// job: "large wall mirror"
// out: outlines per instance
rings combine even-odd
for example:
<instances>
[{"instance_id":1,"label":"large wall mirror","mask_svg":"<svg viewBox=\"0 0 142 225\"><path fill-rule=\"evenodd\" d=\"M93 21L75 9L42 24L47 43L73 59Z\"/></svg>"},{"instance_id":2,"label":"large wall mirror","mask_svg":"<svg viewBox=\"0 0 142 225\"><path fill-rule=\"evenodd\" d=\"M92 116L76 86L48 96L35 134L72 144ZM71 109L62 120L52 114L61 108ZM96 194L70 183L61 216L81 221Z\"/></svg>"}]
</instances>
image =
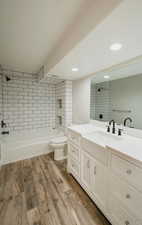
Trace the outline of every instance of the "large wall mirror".
<instances>
[{"instance_id":1,"label":"large wall mirror","mask_svg":"<svg viewBox=\"0 0 142 225\"><path fill-rule=\"evenodd\" d=\"M91 88L90 111L90 115L91 119L95 120L104 121L109 121L113 118L117 124L122 124L129 127L133 127L138 129L142 129L142 59L140 58L127 63L122 64L109 70L104 71L96 74L91 81Z\"/></svg>"}]
</instances>

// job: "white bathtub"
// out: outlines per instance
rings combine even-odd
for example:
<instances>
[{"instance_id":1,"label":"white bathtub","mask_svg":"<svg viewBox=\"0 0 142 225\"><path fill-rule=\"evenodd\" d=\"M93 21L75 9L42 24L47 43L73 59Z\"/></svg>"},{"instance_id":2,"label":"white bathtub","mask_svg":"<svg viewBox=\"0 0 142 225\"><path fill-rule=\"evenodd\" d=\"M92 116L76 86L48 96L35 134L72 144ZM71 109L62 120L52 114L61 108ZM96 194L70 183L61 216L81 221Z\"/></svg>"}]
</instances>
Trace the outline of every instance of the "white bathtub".
<instances>
[{"instance_id":1,"label":"white bathtub","mask_svg":"<svg viewBox=\"0 0 142 225\"><path fill-rule=\"evenodd\" d=\"M40 129L36 131L22 132L17 133L10 135L0 136L0 164L6 164L20 160L21 160L48 153L52 151L52 150L49 145L50 142L52 138L64 135L62 131L58 130L54 130L49 132L49 130L45 129Z\"/></svg>"}]
</instances>

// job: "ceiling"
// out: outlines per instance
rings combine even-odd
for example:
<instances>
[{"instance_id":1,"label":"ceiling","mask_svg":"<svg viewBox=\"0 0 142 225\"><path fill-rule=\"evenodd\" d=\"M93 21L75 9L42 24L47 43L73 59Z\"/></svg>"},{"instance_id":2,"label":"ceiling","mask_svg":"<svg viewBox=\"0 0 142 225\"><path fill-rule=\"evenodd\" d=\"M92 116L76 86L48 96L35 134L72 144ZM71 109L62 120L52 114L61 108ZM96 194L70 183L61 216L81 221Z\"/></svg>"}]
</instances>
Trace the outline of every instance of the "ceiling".
<instances>
[{"instance_id":1,"label":"ceiling","mask_svg":"<svg viewBox=\"0 0 142 225\"><path fill-rule=\"evenodd\" d=\"M132 76L134 76L142 74L142 57L140 57L133 60L130 62L129 62L116 66L113 68L100 72L96 73L92 79L91 82L94 83L98 83L113 80L115 80ZM109 79L105 79L104 76L108 76L110 77Z\"/></svg>"},{"instance_id":2,"label":"ceiling","mask_svg":"<svg viewBox=\"0 0 142 225\"><path fill-rule=\"evenodd\" d=\"M55 74L65 79L70 79L74 80L88 76L93 76L97 72L130 59L137 56L142 55L142 31L141 27L142 23L142 0L126 0L121 2L119 6L113 10L111 14L105 18L105 20L100 24L81 41L76 47L71 50L69 54L64 57L49 73ZM110 51L110 45L114 43L122 43L122 49L116 52ZM80 70L77 72L72 72L72 68L76 67Z\"/></svg>"},{"instance_id":3,"label":"ceiling","mask_svg":"<svg viewBox=\"0 0 142 225\"><path fill-rule=\"evenodd\" d=\"M66 28L71 22L75 16L85 0L73 0L69 1L63 0L12 0L1 0L0 3L0 64L7 65L13 69L15 69L27 72L36 72L43 63L55 44L58 40Z\"/></svg>"},{"instance_id":4,"label":"ceiling","mask_svg":"<svg viewBox=\"0 0 142 225\"><path fill-rule=\"evenodd\" d=\"M66 55L70 50L98 24L115 8L117 4L123 0L100 0L72 0L70 1L64 0L2 0L0 2L0 62L5 68L34 73L38 71L41 66L47 64L50 69ZM67 65L65 65L64 73L66 74ZM59 74L60 72L57 68L56 72Z\"/></svg>"}]
</instances>

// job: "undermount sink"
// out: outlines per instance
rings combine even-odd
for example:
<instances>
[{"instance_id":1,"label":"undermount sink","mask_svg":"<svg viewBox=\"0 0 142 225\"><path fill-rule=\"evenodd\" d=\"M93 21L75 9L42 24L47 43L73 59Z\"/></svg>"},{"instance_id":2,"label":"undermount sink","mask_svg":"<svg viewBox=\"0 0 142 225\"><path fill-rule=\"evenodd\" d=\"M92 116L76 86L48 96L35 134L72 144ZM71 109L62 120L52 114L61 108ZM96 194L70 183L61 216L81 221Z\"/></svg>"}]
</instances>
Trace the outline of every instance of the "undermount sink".
<instances>
[{"instance_id":1,"label":"undermount sink","mask_svg":"<svg viewBox=\"0 0 142 225\"><path fill-rule=\"evenodd\" d=\"M121 140L122 138L122 136L118 136L115 134L108 133L103 131L96 131L92 133L93 135L101 138L105 138L113 140Z\"/></svg>"},{"instance_id":2,"label":"undermount sink","mask_svg":"<svg viewBox=\"0 0 142 225\"><path fill-rule=\"evenodd\" d=\"M98 130L96 131L95 131L86 135L88 137L89 139L89 137L95 141L95 140L99 140L98 141L103 143L101 144L107 144L108 141L118 141L123 140L123 137L122 136L118 136L115 134L108 133L104 131Z\"/></svg>"}]
</instances>

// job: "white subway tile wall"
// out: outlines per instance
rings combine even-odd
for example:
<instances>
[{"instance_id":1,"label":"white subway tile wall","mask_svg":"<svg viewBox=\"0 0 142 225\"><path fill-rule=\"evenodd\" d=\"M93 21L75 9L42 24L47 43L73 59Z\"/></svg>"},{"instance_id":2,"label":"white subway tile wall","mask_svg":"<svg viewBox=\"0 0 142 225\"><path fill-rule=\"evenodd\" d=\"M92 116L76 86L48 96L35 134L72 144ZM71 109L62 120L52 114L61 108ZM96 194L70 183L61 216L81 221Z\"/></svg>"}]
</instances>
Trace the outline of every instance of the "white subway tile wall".
<instances>
[{"instance_id":1,"label":"white subway tile wall","mask_svg":"<svg viewBox=\"0 0 142 225\"><path fill-rule=\"evenodd\" d=\"M37 75L14 72L8 71L3 71L4 75L3 76L3 84L2 81L2 76L0 76L0 105L1 113L0 120L4 119L7 125L10 132L22 130L36 129L43 128L53 129L59 126L57 119L56 100L58 95L63 98L63 122L62 126L65 128L66 125L70 124L72 120L71 111L72 107L72 103L70 99L72 99L72 86L71 81L65 81L63 82L58 79L59 83L55 84L55 82L50 84L48 80L38 82ZM5 76L11 77L11 80L7 82ZM3 105L2 102L2 85L3 87ZM69 98L70 102L66 102ZM2 113L2 107L3 109L3 116Z\"/></svg>"}]
</instances>

